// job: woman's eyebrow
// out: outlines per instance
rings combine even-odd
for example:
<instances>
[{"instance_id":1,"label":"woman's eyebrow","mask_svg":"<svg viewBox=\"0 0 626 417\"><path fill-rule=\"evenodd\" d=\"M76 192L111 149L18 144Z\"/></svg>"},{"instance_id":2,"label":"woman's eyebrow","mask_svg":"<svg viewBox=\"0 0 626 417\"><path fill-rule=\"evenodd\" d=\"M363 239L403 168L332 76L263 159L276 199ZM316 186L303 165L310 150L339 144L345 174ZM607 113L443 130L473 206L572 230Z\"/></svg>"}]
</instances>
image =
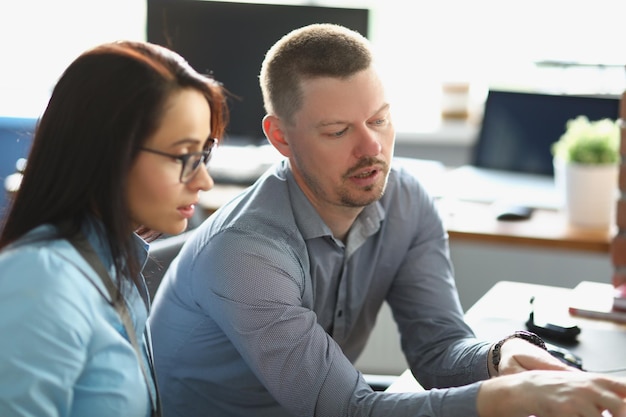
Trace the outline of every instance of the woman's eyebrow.
<instances>
[{"instance_id":1,"label":"woman's eyebrow","mask_svg":"<svg viewBox=\"0 0 626 417\"><path fill-rule=\"evenodd\" d=\"M169 147L172 148L177 147L183 145L190 145L203 144L207 142L210 138L202 139L192 138L186 137L188 138L183 138L176 141L170 144Z\"/></svg>"}]
</instances>

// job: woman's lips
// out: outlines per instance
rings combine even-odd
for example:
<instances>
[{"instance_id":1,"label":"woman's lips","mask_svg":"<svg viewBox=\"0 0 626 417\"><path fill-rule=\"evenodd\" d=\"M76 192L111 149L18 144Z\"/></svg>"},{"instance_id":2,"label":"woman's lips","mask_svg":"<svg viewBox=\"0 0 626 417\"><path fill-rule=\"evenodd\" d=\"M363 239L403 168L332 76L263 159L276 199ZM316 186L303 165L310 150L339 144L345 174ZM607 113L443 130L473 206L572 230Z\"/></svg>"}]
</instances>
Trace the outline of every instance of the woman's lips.
<instances>
[{"instance_id":1,"label":"woman's lips","mask_svg":"<svg viewBox=\"0 0 626 417\"><path fill-rule=\"evenodd\" d=\"M188 219L192 217L194 213L195 209L195 205L194 204L190 204L190 205L179 207L178 210L181 214L183 217Z\"/></svg>"}]
</instances>

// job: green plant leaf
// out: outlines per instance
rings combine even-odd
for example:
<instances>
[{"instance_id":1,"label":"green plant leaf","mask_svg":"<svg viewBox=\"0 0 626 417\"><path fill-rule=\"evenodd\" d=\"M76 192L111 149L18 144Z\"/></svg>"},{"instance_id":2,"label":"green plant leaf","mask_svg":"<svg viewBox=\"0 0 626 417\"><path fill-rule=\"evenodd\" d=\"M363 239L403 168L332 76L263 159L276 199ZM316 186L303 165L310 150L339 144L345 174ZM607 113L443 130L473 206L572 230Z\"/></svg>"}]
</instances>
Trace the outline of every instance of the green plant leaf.
<instances>
[{"instance_id":1,"label":"green plant leaf","mask_svg":"<svg viewBox=\"0 0 626 417\"><path fill-rule=\"evenodd\" d=\"M620 133L619 124L616 120L606 119L591 121L585 116L579 116L574 119L569 120L566 125L566 130L557 142L552 145L552 153L555 157L567 162L571 162L585 164L600 164L617 163L620 158L619 151Z\"/></svg>"}]
</instances>

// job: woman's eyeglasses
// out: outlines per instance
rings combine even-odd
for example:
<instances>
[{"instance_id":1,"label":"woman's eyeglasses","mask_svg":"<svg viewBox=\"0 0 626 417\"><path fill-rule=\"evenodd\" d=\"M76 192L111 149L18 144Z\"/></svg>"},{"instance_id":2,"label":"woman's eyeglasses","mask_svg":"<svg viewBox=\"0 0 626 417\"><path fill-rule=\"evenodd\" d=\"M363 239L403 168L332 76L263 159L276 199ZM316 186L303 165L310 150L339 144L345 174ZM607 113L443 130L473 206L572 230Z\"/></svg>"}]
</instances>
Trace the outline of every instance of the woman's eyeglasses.
<instances>
[{"instance_id":1,"label":"woman's eyeglasses","mask_svg":"<svg viewBox=\"0 0 626 417\"><path fill-rule=\"evenodd\" d=\"M202 164L208 169L208 164L210 160L212 152L218 143L218 139L214 138L210 138L205 149L199 152L195 152L181 155L177 155L164 152L144 147L139 147L140 150L167 157L180 160L182 164L181 172L179 180L182 183L187 183L192 180Z\"/></svg>"}]
</instances>

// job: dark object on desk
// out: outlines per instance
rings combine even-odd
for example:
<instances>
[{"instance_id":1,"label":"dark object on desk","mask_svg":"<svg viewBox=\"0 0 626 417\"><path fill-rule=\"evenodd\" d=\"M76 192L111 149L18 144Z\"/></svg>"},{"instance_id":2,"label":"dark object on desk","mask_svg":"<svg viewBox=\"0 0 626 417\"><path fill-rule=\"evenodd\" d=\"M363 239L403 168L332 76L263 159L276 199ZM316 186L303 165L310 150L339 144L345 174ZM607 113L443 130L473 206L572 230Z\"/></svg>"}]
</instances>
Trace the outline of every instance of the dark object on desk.
<instances>
[{"instance_id":1,"label":"dark object on desk","mask_svg":"<svg viewBox=\"0 0 626 417\"><path fill-rule=\"evenodd\" d=\"M493 209L497 220L502 221L516 221L527 220L531 217L534 210L532 207L525 206L519 205L503 205L498 203L494 203Z\"/></svg>"},{"instance_id":2,"label":"dark object on desk","mask_svg":"<svg viewBox=\"0 0 626 417\"><path fill-rule=\"evenodd\" d=\"M572 366L578 369L583 370L583 365L582 358L574 354L568 350L548 343L546 344L548 352L565 364Z\"/></svg>"},{"instance_id":3,"label":"dark object on desk","mask_svg":"<svg viewBox=\"0 0 626 417\"><path fill-rule=\"evenodd\" d=\"M535 321L534 300L533 296L530 301L531 309L526 325L529 331L533 332L543 338L553 341L570 344L576 343L578 335L581 333L581 329L577 325L567 326L561 326L561 325L548 322L542 323L538 323Z\"/></svg>"}]
</instances>

